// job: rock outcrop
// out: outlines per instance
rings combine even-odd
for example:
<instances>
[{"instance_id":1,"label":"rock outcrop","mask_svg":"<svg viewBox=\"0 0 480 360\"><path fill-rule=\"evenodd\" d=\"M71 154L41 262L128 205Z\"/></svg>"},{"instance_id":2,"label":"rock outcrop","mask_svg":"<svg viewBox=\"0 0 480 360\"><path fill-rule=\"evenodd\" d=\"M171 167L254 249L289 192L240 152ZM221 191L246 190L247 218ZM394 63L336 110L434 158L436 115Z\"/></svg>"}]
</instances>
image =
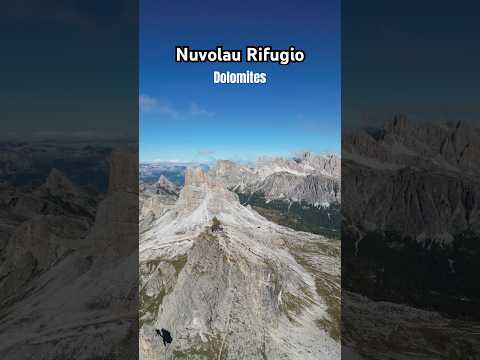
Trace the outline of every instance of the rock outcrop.
<instances>
[{"instance_id":1,"label":"rock outcrop","mask_svg":"<svg viewBox=\"0 0 480 360\"><path fill-rule=\"evenodd\" d=\"M141 232L148 228L153 221L158 218L174 205L178 198L180 190L179 186L171 182L165 177L162 174L156 183L151 184L140 180L139 189L139 202L140 222L139 227Z\"/></svg>"}]
</instances>

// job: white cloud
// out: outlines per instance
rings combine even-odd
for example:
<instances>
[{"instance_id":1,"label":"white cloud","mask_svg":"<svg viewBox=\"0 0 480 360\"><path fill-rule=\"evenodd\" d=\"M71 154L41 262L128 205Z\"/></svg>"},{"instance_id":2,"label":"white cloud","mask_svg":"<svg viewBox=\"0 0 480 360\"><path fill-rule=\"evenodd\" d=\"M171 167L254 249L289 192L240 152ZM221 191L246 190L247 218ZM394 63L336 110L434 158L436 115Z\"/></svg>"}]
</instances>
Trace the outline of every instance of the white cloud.
<instances>
[{"instance_id":1,"label":"white cloud","mask_svg":"<svg viewBox=\"0 0 480 360\"><path fill-rule=\"evenodd\" d=\"M145 112L149 112L160 113L172 116L172 117L177 118L181 115L173 107L166 103L161 101L154 97L148 95L142 94L139 98L139 103L140 111Z\"/></svg>"},{"instance_id":2,"label":"white cloud","mask_svg":"<svg viewBox=\"0 0 480 360\"><path fill-rule=\"evenodd\" d=\"M166 102L152 96L144 94L139 95L139 106L141 112L150 113L159 113L168 115L174 118L194 117L199 116L210 117L215 116L213 112L207 110L196 103L192 102L188 111L179 111Z\"/></svg>"},{"instance_id":3,"label":"white cloud","mask_svg":"<svg viewBox=\"0 0 480 360\"><path fill-rule=\"evenodd\" d=\"M153 162L157 162L174 163L179 163L183 162L179 159L165 159L157 158L159 159L154 159Z\"/></svg>"},{"instance_id":4,"label":"white cloud","mask_svg":"<svg viewBox=\"0 0 480 360\"><path fill-rule=\"evenodd\" d=\"M201 156L212 157L215 153L215 151L214 150L206 149L201 149L197 151L197 154Z\"/></svg>"},{"instance_id":5,"label":"white cloud","mask_svg":"<svg viewBox=\"0 0 480 360\"><path fill-rule=\"evenodd\" d=\"M214 115L214 113L207 110L201 107L196 103L195 102L191 104L190 111L190 115L195 116L205 116L210 117Z\"/></svg>"}]
</instances>

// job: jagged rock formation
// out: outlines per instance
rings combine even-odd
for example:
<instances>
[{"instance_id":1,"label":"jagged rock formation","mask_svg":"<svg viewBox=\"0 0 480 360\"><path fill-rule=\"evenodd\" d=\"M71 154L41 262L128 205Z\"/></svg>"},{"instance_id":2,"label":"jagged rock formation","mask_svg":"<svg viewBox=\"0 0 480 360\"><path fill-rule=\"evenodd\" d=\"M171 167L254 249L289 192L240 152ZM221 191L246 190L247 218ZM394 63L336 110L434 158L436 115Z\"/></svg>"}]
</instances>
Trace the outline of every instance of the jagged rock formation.
<instances>
[{"instance_id":1,"label":"jagged rock formation","mask_svg":"<svg viewBox=\"0 0 480 360\"><path fill-rule=\"evenodd\" d=\"M112 154L110 178L107 197L99 204L94 225L89 236L89 241L93 242L95 253L102 254L110 254L113 256L128 256L137 252L137 244L131 240L138 236L138 178L137 173L138 163L137 154L114 151Z\"/></svg>"},{"instance_id":2,"label":"jagged rock formation","mask_svg":"<svg viewBox=\"0 0 480 360\"><path fill-rule=\"evenodd\" d=\"M379 128L362 130L346 135L342 142L342 188L343 194L342 213L344 220L342 231L342 317L343 324L342 342L352 359L364 358L373 359L398 358L479 359L479 340L477 335L480 316L477 310L480 297L476 272L480 251L479 239L480 231L480 181L480 162L472 160L480 155L480 131L463 122L435 124L410 121L404 116L398 116Z\"/></svg>"},{"instance_id":3,"label":"jagged rock formation","mask_svg":"<svg viewBox=\"0 0 480 360\"><path fill-rule=\"evenodd\" d=\"M285 172L272 174L268 176L262 181L260 181L245 188L246 192L252 194L258 192L262 193L268 200L285 200L291 202L303 202L318 206L328 206L333 203L340 203L341 198L340 189L340 183L338 178L329 177L325 177L321 175L313 175L299 176Z\"/></svg>"},{"instance_id":4,"label":"jagged rock formation","mask_svg":"<svg viewBox=\"0 0 480 360\"><path fill-rule=\"evenodd\" d=\"M237 195L226 188L222 179L209 176L199 168L186 170L185 184L176 203L157 219L140 236L140 316L141 326L140 359L175 359L179 358L200 359L336 359L340 357L339 332L339 303L340 299L339 266L339 243L313 234L297 232L270 222L251 209L240 204ZM174 341L166 350L153 329L166 328L173 334ZM221 222L220 230L211 227L214 216Z\"/></svg>"},{"instance_id":5,"label":"jagged rock formation","mask_svg":"<svg viewBox=\"0 0 480 360\"><path fill-rule=\"evenodd\" d=\"M1 230L0 297L0 359L27 359L33 356L37 359L89 359L116 355L118 359L131 359L127 344L136 332L137 276L133 270L137 265L138 248L136 243L138 218L138 179L134 179L135 169L138 165L135 155L113 153L112 160L110 186L106 196L94 196L76 185L58 170L53 169L43 185L33 188L22 188L2 184L0 206L2 214Z\"/></svg>"},{"instance_id":6,"label":"jagged rock formation","mask_svg":"<svg viewBox=\"0 0 480 360\"><path fill-rule=\"evenodd\" d=\"M164 192L169 193L167 192L174 193L178 193L179 191L179 186L169 181L165 176L161 175L158 180L156 184L157 189L161 191L163 190Z\"/></svg>"},{"instance_id":7,"label":"jagged rock formation","mask_svg":"<svg viewBox=\"0 0 480 360\"><path fill-rule=\"evenodd\" d=\"M169 181L165 176L161 175L156 183L151 184L141 181L139 186L140 194L139 198L140 220L140 232L142 232L149 227L151 223L165 213L170 208L174 205L178 198L180 189L179 186Z\"/></svg>"},{"instance_id":8,"label":"jagged rock formation","mask_svg":"<svg viewBox=\"0 0 480 360\"><path fill-rule=\"evenodd\" d=\"M347 136L344 141L344 196L348 197L343 210L349 223L360 231L369 231L375 229L382 231L389 228L404 235L408 235L421 240L427 238L450 242L453 235L467 230L480 231L480 183L478 179L480 168L478 161L474 161L480 154L480 132L462 122L438 125L412 123L404 116L400 116L385 124L383 128L375 131L362 131Z\"/></svg>"},{"instance_id":9,"label":"jagged rock formation","mask_svg":"<svg viewBox=\"0 0 480 360\"><path fill-rule=\"evenodd\" d=\"M341 199L340 182L340 158L335 155L314 155L307 152L294 159L271 158L261 157L254 168L238 165L231 161L217 161L216 166L210 171L210 175L223 183L229 188L244 194L251 194L260 193L265 196L267 200L281 200L306 203L318 206L327 206L333 203L340 203Z\"/></svg>"}]
</instances>

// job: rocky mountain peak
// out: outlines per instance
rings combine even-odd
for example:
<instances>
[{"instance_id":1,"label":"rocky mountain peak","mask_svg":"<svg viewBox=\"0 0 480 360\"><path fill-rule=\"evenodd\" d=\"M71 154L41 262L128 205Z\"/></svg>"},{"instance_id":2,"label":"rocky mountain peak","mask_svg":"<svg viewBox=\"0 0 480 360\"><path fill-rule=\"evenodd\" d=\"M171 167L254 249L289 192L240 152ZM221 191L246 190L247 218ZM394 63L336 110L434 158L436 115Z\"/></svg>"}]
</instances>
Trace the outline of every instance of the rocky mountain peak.
<instances>
[{"instance_id":1,"label":"rocky mountain peak","mask_svg":"<svg viewBox=\"0 0 480 360\"><path fill-rule=\"evenodd\" d=\"M109 183L109 187L108 189L109 193L114 192L119 192L138 193L138 177L137 173L138 165L138 158L136 154L122 151L112 151L110 170Z\"/></svg>"},{"instance_id":2,"label":"rocky mountain peak","mask_svg":"<svg viewBox=\"0 0 480 360\"><path fill-rule=\"evenodd\" d=\"M395 115L393 119L393 120L387 122L384 127L387 132L398 133L398 132L402 132L406 130L410 127L410 124L408 120L406 115L401 114L399 115Z\"/></svg>"},{"instance_id":3,"label":"rocky mountain peak","mask_svg":"<svg viewBox=\"0 0 480 360\"><path fill-rule=\"evenodd\" d=\"M213 177L209 177L209 175L200 168L188 168L185 177L185 184L180 193L179 200L177 203L177 209L180 211L185 211L189 212L198 208L202 205L202 209L200 209L197 215L203 213L205 209L210 215L204 216L209 219L211 214L215 214L232 202L238 203L238 196L234 193L228 190L224 183Z\"/></svg>"},{"instance_id":4,"label":"rocky mountain peak","mask_svg":"<svg viewBox=\"0 0 480 360\"><path fill-rule=\"evenodd\" d=\"M161 175L158 180L157 183L158 184L162 186L173 184L163 175Z\"/></svg>"},{"instance_id":5,"label":"rocky mountain peak","mask_svg":"<svg viewBox=\"0 0 480 360\"><path fill-rule=\"evenodd\" d=\"M228 174L233 171L237 168L237 163L236 165L233 161L227 160L218 160L216 163L215 169L216 175L220 176Z\"/></svg>"},{"instance_id":6,"label":"rocky mountain peak","mask_svg":"<svg viewBox=\"0 0 480 360\"><path fill-rule=\"evenodd\" d=\"M156 187L158 188L162 188L166 190L171 192L176 193L179 191L179 187L163 175L161 175L156 183Z\"/></svg>"},{"instance_id":7,"label":"rocky mountain peak","mask_svg":"<svg viewBox=\"0 0 480 360\"><path fill-rule=\"evenodd\" d=\"M51 194L55 196L74 195L78 193L78 191L74 184L65 176L62 172L55 168L53 168L50 173L46 180L45 187Z\"/></svg>"},{"instance_id":8,"label":"rocky mountain peak","mask_svg":"<svg viewBox=\"0 0 480 360\"><path fill-rule=\"evenodd\" d=\"M312 157L312 153L308 151L304 152L303 152L301 157L303 160L307 160L311 158Z\"/></svg>"},{"instance_id":9,"label":"rocky mountain peak","mask_svg":"<svg viewBox=\"0 0 480 360\"><path fill-rule=\"evenodd\" d=\"M185 187L190 186L200 187L207 186L209 183L208 177L206 173L200 168L187 168L185 175Z\"/></svg>"}]
</instances>

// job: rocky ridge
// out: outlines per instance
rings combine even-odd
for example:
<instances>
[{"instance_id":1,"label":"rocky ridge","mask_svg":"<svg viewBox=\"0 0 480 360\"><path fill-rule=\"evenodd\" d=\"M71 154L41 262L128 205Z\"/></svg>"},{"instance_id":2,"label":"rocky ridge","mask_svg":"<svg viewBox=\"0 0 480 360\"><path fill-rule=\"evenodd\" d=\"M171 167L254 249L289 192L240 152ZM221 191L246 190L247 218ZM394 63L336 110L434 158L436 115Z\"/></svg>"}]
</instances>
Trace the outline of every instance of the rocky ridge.
<instances>
[{"instance_id":1,"label":"rocky ridge","mask_svg":"<svg viewBox=\"0 0 480 360\"><path fill-rule=\"evenodd\" d=\"M450 243L454 235L469 230L480 233L480 183L478 179L480 172L480 165L476 160L480 154L480 134L478 130L463 122L437 125L411 122L404 116L399 116L388 122L381 129L355 132L345 138L343 149L344 167L344 195L349 200L345 202L344 211L348 224L361 232L376 230L383 231L387 229L422 240L427 238Z\"/></svg>"},{"instance_id":2,"label":"rocky ridge","mask_svg":"<svg viewBox=\"0 0 480 360\"><path fill-rule=\"evenodd\" d=\"M178 198L180 190L179 186L169 181L165 176L161 175L157 182L152 184L140 180L139 187L139 205L140 221L139 225L141 233L148 228L153 221L165 213L170 208L174 205Z\"/></svg>"},{"instance_id":3,"label":"rocky ridge","mask_svg":"<svg viewBox=\"0 0 480 360\"><path fill-rule=\"evenodd\" d=\"M137 179L132 176L131 168L135 169L136 156L122 153L113 153L109 190L105 196L94 197L73 183L60 171L53 169L44 184L36 188L22 188L5 185L0 189L2 218L1 228L3 245L0 249L2 261L0 267L0 358L5 359L27 359L34 353L36 359L70 358L87 359L117 355L117 359L130 359L132 355L124 345L137 336L130 336L136 330L136 293L137 275L130 270L137 264L137 244L130 239L137 238L138 208Z\"/></svg>"},{"instance_id":4,"label":"rocky ridge","mask_svg":"<svg viewBox=\"0 0 480 360\"><path fill-rule=\"evenodd\" d=\"M341 200L340 181L340 158L336 155L314 155L307 152L298 157L291 159L262 157L258 159L255 167L250 167L239 165L231 161L225 160L217 161L216 166L210 170L210 175L220 181L227 187L244 194L252 194L259 193L265 196L267 200L284 200L288 202L303 202L318 206L328 206L333 203L339 204Z\"/></svg>"},{"instance_id":5,"label":"rocky ridge","mask_svg":"<svg viewBox=\"0 0 480 360\"><path fill-rule=\"evenodd\" d=\"M411 121L405 116L397 116L378 128L358 130L344 136L342 143L342 189L343 193L342 214L344 218L342 230L342 340L345 357L354 359L417 358L454 359L479 359L478 314L479 293L476 276L480 249L478 239L480 228L479 196L480 184L478 180L480 165L473 160L480 154L480 130L464 122L430 124Z\"/></svg>"}]
</instances>

